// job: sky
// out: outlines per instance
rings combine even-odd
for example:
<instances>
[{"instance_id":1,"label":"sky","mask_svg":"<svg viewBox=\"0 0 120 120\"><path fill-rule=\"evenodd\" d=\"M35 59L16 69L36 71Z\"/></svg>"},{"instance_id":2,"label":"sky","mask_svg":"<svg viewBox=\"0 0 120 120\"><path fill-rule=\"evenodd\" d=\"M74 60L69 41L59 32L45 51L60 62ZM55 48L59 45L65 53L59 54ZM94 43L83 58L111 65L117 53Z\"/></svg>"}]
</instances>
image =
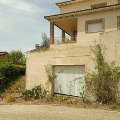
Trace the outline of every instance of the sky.
<instances>
[{"instance_id":1,"label":"sky","mask_svg":"<svg viewBox=\"0 0 120 120\"><path fill-rule=\"evenodd\" d=\"M50 32L50 23L43 17L46 16L60 13L60 11L58 7L57 7L55 3L58 2L62 2L66 0L0 0L0 51L5 51L10 52L13 50L21 50L22 52L26 52L31 50L35 48L35 44L41 44L42 38L41 39L42 33L46 33L49 38ZM55 28L55 37L60 37L61 35L61 30L60 30L57 28Z\"/></svg>"}]
</instances>

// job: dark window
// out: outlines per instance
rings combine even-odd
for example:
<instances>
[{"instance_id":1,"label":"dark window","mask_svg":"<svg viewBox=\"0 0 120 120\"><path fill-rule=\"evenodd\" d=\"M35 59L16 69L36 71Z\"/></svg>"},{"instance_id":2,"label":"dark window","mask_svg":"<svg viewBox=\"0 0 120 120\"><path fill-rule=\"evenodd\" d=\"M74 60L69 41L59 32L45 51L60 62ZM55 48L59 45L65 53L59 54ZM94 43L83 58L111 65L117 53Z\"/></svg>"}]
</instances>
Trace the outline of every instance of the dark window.
<instances>
[{"instance_id":1,"label":"dark window","mask_svg":"<svg viewBox=\"0 0 120 120\"><path fill-rule=\"evenodd\" d=\"M107 6L107 2L103 3L102 3L91 5L91 9L93 9L103 7Z\"/></svg>"}]
</instances>

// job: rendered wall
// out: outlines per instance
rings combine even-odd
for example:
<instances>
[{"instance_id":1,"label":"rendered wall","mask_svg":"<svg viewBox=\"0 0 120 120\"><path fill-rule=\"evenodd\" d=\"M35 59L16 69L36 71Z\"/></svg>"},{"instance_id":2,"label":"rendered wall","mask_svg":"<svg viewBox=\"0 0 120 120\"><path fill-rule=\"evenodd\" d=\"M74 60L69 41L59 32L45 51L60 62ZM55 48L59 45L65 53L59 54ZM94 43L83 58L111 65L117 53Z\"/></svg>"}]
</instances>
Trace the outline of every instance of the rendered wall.
<instances>
[{"instance_id":1,"label":"rendered wall","mask_svg":"<svg viewBox=\"0 0 120 120\"><path fill-rule=\"evenodd\" d=\"M114 61L116 62L116 65L120 66L120 30L115 30L117 31L112 31L100 34L100 43L104 45L106 48L105 53L107 54L105 55L106 57L107 62L111 63L109 62Z\"/></svg>"},{"instance_id":2,"label":"rendered wall","mask_svg":"<svg viewBox=\"0 0 120 120\"><path fill-rule=\"evenodd\" d=\"M114 10L101 12L92 14L83 15L78 17L77 26L78 26L77 29L77 33L78 31L77 36L77 43L90 43L91 41L98 40L99 42L99 33L103 33L102 32L92 33L85 33L85 21L90 20L98 19L103 18L105 18L105 32L116 30L117 30L117 16L120 16L120 10L118 9L119 10Z\"/></svg>"},{"instance_id":3,"label":"rendered wall","mask_svg":"<svg viewBox=\"0 0 120 120\"><path fill-rule=\"evenodd\" d=\"M116 63L116 66L120 66L120 30L115 30L117 31L112 31L100 34L100 41L101 39L100 43L104 45L106 49L105 50L105 55L104 53L107 62L110 63L113 61L117 62ZM117 96L117 100L120 104L120 82L119 80L118 89Z\"/></svg>"},{"instance_id":4,"label":"rendered wall","mask_svg":"<svg viewBox=\"0 0 120 120\"><path fill-rule=\"evenodd\" d=\"M107 5L117 4L117 0L89 0L87 1L81 2L74 4L66 5L61 7L60 10L61 13L71 12L74 11L87 9L91 9L91 5L95 4L104 3L102 2L107 2Z\"/></svg>"},{"instance_id":5,"label":"rendered wall","mask_svg":"<svg viewBox=\"0 0 120 120\"><path fill-rule=\"evenodd\" d=\"M28 52L26 56L27 57L26 70L26 89L30 89L37 85L42 84L45 86L45 84L47 81L47 75L45 71L45 65L49 64L54 65L85 65L86 72L89 69L93 69L93 64L91 60L90 59L90 47L80 47L78 48L74 48L64 49L61 48L61 50L51 50L44 52L36 52L34 53ZM66 47L67 48L67 44Z\"/></svg>"},{"instance_id":6,"label":"rendered wall","mask_svg":"<svg viewBox=\"0 0 120 120\"><path fill-rule=\"evenodd\" d=\"M93 55L90 50L90 46L87 44L86 44L82 46L75 44L72 45L72 43L70 44L58 45L54 45L49 51L41 52L28 52L26 56L27 61L26 66L26 89L31 89L37 85L41 84L45 86L46 88L47 76L47 75L45 71L45 65L50 64L54 66L55 65L85 65L85 73L89 72L94 70L94 63L91 58L92 57L93 59L94 55ZM120 54L119 50L120 46L120 30L115 30L117 31L112 31L100 34L100 40L101 38L100 44L102 44L107 48L105 51L106 54L104 54L108 63L113 62L111 61L116 61L116 65L120 66ZM119 90L117 94L119 103L120 101L120 82L118 85ZM90 91L86 91L86 95L91 96L93 100L95 98L92 96Z\"/></svg>"}]
</instances>

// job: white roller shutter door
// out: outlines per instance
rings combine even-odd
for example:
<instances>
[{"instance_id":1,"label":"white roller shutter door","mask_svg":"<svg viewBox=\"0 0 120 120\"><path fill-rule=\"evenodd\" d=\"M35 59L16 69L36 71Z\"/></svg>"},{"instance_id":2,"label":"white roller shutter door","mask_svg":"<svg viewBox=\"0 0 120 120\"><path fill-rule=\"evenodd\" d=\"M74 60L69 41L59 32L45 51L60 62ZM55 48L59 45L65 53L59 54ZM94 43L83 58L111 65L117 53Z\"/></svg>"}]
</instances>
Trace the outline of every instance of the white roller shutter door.
<instances>
[{"instance_id":1,"label":"white roller shutter door","mask_svg":"<svg viewBox=\"0 0 120 120\"><path fill-rule=\"evenodd\" d=\"M83 93L85 84L84 80L85 72L85 66L55 66L54 69L54 74L58 75L57 76L57 78L54 83L54 92L56 93L69 95L76 96L80 96L80 92ZM63 70L62 71L62 72L59 71ZM78 78L80 79L77 79Z\"/></svg>"}]
</instances>

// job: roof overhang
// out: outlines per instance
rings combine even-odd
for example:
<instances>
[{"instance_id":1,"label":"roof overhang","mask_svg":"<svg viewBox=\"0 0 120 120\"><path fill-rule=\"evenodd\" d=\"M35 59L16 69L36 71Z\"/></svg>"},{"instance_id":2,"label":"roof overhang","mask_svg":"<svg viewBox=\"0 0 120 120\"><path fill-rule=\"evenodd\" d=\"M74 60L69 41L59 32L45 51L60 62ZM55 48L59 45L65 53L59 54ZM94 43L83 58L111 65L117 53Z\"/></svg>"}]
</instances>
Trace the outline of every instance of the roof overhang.
<instances>
[{"instance_id":1,"label":"roof overhang","mask_svg":"<svg viewBox=\"0 0 120 120\"><path fill-rule=\"evenodd\" d=\"M70 1L60 2L56 3L56 5L60 8L62 6L73 4L80 3L81 2L90 1L88 0L68 0Z\"/></svg>"},{"instance_id":2,"label":"roof overhang","mask_svg":"<svg viewBox=\"0 0 120 120\"><path fill-rule=\"evenodd\" d=\"M66 19L77 18L79 16L83 15L87 14L85 15L92 13L101 12L111 10L115 10L120 8L120 4L113 4L115 5L111 5L107 6L94 9L88 9L76 11L65 13L53 15L48 16L44 16L44 18L51 22L62 20Z\"/></svg>"},{"instance_id":3,"label":"roof overhang","mask_svg":"<svg viewBox=\"0 0 120 120\"><path fill-rule=\"evenodd\" d=\"M71 36L72 34L72 30L77 30L77 18L73 18L71 19L67 20L69 19L56 21L54 23L55 27L56 26L62 30L64 30L67 34Z\"/></svg>"}]
</instances>

